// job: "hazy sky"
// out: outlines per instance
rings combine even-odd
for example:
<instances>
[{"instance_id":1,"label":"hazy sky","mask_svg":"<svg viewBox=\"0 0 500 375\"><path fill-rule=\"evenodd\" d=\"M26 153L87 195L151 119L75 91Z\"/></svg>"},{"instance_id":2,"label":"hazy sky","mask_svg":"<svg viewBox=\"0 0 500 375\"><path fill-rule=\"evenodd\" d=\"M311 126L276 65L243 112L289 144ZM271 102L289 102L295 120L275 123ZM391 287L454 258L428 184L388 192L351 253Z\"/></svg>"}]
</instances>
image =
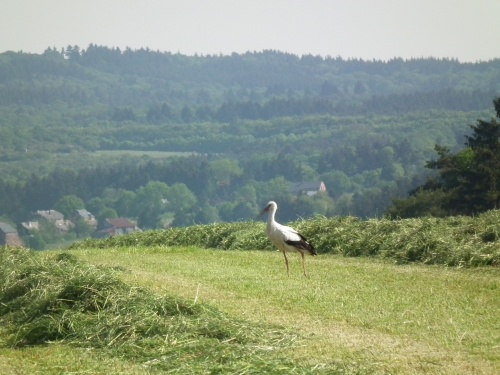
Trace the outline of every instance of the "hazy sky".
<instances>
[{"instance_id":1,"label":"hazy sky","mask_svg":"<svg viewBox=\"0 0 500 375\"><path fill-rule=\"evenodd\" d=\"M500 58L500 0L0 0L0 53L8 50L41 53L49 46L58 48L75 45L85 48L91 43L105 46L135 49L145 47L155 50L177 52L184 54L226 54L272 49L299 55L306 54L385 60L395 57L441 57L457 58L461 61L474 61Z\"/></svg>"}]
</instances>

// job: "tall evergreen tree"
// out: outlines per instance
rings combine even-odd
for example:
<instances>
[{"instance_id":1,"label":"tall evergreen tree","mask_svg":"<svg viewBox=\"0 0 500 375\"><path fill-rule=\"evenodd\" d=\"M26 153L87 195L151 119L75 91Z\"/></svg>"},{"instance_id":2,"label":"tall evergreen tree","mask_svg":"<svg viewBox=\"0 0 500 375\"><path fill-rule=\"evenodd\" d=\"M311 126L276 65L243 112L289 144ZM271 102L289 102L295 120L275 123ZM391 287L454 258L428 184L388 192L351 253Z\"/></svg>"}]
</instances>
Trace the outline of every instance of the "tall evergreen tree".
<instances>
[{"instance_id":1,"label":"tall evergreen tree","mask_svg":"<svg viewBox=\"0 0 500 375\"><path fill-rule=\"evenodd\" d=\"M439 171L439 176L428 179L426 183L413 191L407 200L396 199L388 212L393 216L407 217L421 215L422 208L425 204L424 199L429 200L428 194L417 194L423 190L433 191L440 196L439 204L445 214L451 215L462 214L468 215L486 211L492 209L500 208L500 124L498 120L500 116L500 97L493 100L497 118L493 118L489 121L478 120L476 125L470 125L473 132L470 136L466 136L465 148L453 155L447 147L436 145L435 149L439 156L437 160L428 161L425 167Z\"/></svg>"},{"instance_id":2,"label":"tall evergreen tree","mask_svg":"<svg viewBox=\"0 0 500 375\"><path fill-rule=\"evenodd\" d=\"M489 121L478 120L477 125L470 125L474 133L470 136L466 136L467 140L466 144L473 152L472 165L467 169L463 171L464 182L462 184L463 195L470 199L472 211L482 211L500 207L500 124L495 118ZM500 98L496 98L494 101L497 119L500 118Z\"/></svg>"}]
</instances>

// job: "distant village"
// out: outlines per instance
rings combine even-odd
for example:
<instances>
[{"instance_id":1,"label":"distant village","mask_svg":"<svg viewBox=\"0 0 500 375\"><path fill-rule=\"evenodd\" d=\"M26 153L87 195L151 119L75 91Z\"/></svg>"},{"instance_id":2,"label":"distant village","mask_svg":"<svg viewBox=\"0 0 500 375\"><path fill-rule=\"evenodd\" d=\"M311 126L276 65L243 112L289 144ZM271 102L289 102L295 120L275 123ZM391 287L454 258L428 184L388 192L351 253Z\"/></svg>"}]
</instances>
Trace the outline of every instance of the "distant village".
<instances>
[{"instance_id":1,"label":"distant village","mask_svg":"<svg viewBox=\"0 0 500 375\"><path fill-rule=\"evenodd\" d=\"M19 223L15 229L11 224L4 222L0 222L0 246L26 247L30 247L23 238L28 239L33 237L43 231L52 230L61 237L70 233L78 223L85 223L90 230L89 234L94 238L105 238L122 235L138 231L142 231L135 222L127 218L107 218L100 223L92 213L84 209L75 209L70 217L66 217L60 212L53 209L48 210L38 210L32 213L29 220ZM326 187L323 181L316 181L314 182L291 182L289 185L289 193L296 195L302 195L313 196L318 193L326 193Z\"/></svg>"},{"instance_id":2,"label":"distant village","mask_svg":"<svg viewBox=\"0 0 500 375\"><path fill-rule=\"evenodd\" d=\"M39 210L33 213L27 221L20 223L15 229L10 223L0 222L0 246L26 247L27 245L23 239L32 236L44 228L43 223L48 225L61 235L69 233L75 226L78 221L82 221L92 228L93 238L103 238L126 234L140 230L135 223L126 218L107 218L102 222L98 222L94 215L85 209L78 209L74 211L71 217L65 218L63 214L58 211L53 209L47 210Z\"/></svg>"}]
</instances>

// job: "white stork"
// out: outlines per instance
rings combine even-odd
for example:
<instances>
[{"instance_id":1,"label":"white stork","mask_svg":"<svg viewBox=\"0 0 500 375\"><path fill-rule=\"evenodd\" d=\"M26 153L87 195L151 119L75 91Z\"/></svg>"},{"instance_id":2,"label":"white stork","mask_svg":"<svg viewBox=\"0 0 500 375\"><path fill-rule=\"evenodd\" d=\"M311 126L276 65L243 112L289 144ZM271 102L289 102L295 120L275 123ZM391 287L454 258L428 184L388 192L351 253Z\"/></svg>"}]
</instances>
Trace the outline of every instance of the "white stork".
<instances>
[{"instance_id":1,"label":"white stork","mask_svg":"<svg viewBox=\"0 0 500 375\"><path fill-rule=\"evenodd\" d=\"M304 274L307 278L305 263L305 254L309 254L313 256L317 254L314 248L305 237L289 226L285 226L280 224L275 221L275 214L277 210L277 205L274 201L270 201L262 211L259 216L261 216L268 211L268 218L266 231L269 238L274 245L283 253L285 260L287 270L287 274L289 277L289 264L286 252L300 252L302 259L302 265Z\"/></svg>"}]
</instances>

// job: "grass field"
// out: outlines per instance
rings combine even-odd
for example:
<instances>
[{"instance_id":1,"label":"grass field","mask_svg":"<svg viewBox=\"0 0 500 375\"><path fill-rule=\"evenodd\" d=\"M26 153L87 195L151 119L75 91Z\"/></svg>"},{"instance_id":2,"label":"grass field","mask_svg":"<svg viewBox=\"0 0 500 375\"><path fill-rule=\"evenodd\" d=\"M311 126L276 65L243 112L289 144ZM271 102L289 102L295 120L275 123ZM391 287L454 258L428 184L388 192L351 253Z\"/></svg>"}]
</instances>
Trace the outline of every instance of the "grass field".
<instances>
[{"instance_id":1,"label":"grass field","mask_svg":"<svg viewBox=\"0 0 500 375\"><path fill-rule=\"evenodd\" d=\"M101 156L112 157L132 156L135 157L147 157L153 159L165 159L174 156L190 156L196 154L195 152L182 152L160 151L148 151L126 150L98 150L88 154L91 155L101 157Z\"/></svg>"},{"instance_id":2,"label":"grass field","mask_svg":"<svg viewBox=\"0 0 500 375\"><path fill-rule=\"evenodd\" d=\"M277 373L369 374L500 374L500 269L496 267L482 267L462 269L417 264L397 265L386 260L323 255L307 259L310 278L302 277L299 256L291 257L291 277L287 279L283 258L278 252L213 250L194 247L129 246L100 249L92 247L69 251L77 258L111 272L129 285L143 287L157 296L178 295L189 306L212 306L224 315L228 325L235 327L235 337L254 334L262 339L248 355L248 344L242 352L222 347L220 358L233 358L234 364L217 365L183 362L163 369L166 373ZM6 342L7 334L1 334L0 372L5 374L58 373L148 374L156 371L153 362L83 346L60 340L48 345L37 345L14 348ZM38 258L57 257L58 251L37 254ZM160 345L151 350L161 352L167 350ZM169 353L154 360L165 362ZM214 353L220 347L211 341Z\"/></svg>"},{"instance_id":3,"label":"grass field","mask_svg":"<svg viewBox=\"0 0 500 375\"><path fill-rule=\"evenodd\" d=\"M85 168L97 168L98 166L109 165L120 162L120 160L134 158L136 162L143 162L151 160L165 160L172 157L188 157L197 153L191 152L144 151L130 150L101 150L84 152L75 150L71 152L53 152L33 151L29 150L28 152L16 152L9 161L0 160L0 173L10 178L29 177L33 172L37 175L44 175L52 172L56 169L67 170L77 170Z\"/></svg>"}]
</instances>

